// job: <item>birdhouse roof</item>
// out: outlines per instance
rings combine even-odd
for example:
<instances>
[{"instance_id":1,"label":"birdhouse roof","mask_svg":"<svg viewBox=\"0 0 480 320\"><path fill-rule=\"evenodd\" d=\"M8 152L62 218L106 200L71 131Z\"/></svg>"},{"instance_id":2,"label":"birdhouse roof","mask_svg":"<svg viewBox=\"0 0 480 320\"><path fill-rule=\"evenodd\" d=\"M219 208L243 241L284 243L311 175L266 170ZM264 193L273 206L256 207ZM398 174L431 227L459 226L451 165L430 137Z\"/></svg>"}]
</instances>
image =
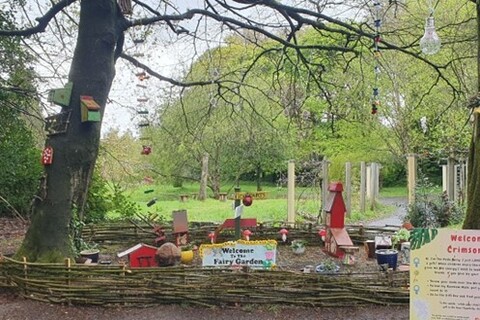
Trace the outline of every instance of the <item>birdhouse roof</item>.
<instances>
[{"instance_id":1,"label":"birdhouse roof","mask_svg":"<svg viewBox=\"0 0 480 320\"><path fill-rule=\"evenodd\" d=\"M120 258L124 256L128 255L144 247L156 250L158 249L156 247L141 243L138 244L122 252L116 254Z\"/></svg>"},{"instance_id":2,"label":"birdhouse roof","mask_svg":"<svg viewBox=\"0 0 480 320\"><path fill-rule=\"evenodd\" d=\"M338 246L353 246L353 244L345 228L330 228L331 232Z\"/></svg>"}]
</instances>

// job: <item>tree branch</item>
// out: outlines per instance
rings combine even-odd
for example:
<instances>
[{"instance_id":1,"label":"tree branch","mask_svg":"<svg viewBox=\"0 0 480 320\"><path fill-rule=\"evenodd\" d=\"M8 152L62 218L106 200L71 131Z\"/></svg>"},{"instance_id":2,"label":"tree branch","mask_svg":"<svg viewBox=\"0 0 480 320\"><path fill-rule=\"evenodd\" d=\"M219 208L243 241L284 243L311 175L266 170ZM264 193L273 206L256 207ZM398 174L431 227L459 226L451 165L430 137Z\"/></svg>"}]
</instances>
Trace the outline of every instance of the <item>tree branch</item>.
<instances>
[{"instance_id":1,"label":"tree branch","mask_svg":"<svg viewBox=\"0 0 480 320\"><path fill-rule=\"evenodd\" d=\"M46 14L41 17L37 18L36 19L38 23L36 26L29 28L21 30L0 30L0 36L29 36L38 33L44 32L50 21L61 11L78 0L62 0L54 5L48 10Z\"/></svg>"}]
</instances>

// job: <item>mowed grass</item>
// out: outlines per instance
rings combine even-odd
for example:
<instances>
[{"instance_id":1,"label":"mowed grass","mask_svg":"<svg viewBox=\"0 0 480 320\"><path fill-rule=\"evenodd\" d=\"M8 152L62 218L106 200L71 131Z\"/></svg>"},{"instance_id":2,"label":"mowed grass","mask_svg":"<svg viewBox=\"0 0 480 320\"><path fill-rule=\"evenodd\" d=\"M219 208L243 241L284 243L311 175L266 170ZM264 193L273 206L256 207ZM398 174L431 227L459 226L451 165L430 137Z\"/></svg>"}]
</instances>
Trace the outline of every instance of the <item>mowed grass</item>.
<instances>
[{"instance_id":1,"label":"mowed grass","mask_svg":"<svg viewBox=\"0 0 480 320\"><path fill-rule=\"evenodd\" d=\"M225 201L216 200L212 198L213 195L209 189L209 198L203 201L195 200L193 195L198 193L198 184L185 184L180 188L176 188L169 185L144 185L126 192L130 199L138 204L142 213L148 215L155 213L167 220L172 220L172 211L181 210L187 210L189 221L212 222L222 222L226 219L234 217L233 202L233 184L221 191L228 192L230 198ZM287 188L268 185L261 188L267 192L267 200L255 199L250 207L244 207L242 217L247 218L257 218L258 222L277 221L287 221ZM297 187L295 191L295 209L298 222L302 222L305 215L317 217L320 211L321 204L320 199L320 192L318 188L307 188ZM361 213L357 211L355 198L353 201L353 212L347 219L347 223L372 220L392 213L393 209L387 206L378 205L376 209ZM241 192L255 192L256 186L252 183L241 183ZM189 195L188 201L179 201L182 194ZM147 203L155 197L156 203L147 208ZM109 214L109 218L119 218L113 214ZM395 195L400 192L394 191Z\"/></svg>"}]
</instances>

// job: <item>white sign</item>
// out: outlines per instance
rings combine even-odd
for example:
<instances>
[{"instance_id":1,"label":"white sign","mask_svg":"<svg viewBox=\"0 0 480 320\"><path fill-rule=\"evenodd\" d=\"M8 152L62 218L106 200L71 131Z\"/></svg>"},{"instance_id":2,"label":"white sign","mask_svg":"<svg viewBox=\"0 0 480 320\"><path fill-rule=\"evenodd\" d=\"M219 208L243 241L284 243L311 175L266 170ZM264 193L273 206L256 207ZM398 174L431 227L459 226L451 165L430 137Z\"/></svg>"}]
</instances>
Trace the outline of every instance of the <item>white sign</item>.
<instances>
[{"instance_id":1,"label":"white sign","mask_svg":"<svg viewBox=\"0 0 480 320\"><path fill-rule=\"evenodd\" d=\"M410 241L411 246L410 259L410 320L416 320L480 320L480 230L426 229L415 229L413 236Z\"/></svg>"},{"instance_id":2,"label":"white sign","mask_svg":"<svg viewBox=\"0 0 480 320\"><path fill-rule=\"evenodd\" d=\"M236 242L228 242L217 244L202 244L200 247L200 253L202 257L202 265L210 267L229 267L246 266L254 268L270 269L275 266L276 260L276 250L277 242L274 240L248 241L239 240Z\"/></svg>"}]
</instances>

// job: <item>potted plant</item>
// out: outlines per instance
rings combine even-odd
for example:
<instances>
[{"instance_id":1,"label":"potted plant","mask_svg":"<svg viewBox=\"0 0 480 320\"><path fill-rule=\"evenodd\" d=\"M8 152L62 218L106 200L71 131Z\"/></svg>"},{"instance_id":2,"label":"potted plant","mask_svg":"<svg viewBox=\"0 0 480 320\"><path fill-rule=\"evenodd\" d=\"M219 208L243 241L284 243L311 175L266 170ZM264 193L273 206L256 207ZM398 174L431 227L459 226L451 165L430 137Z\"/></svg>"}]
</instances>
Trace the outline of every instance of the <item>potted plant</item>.
<instances>
[{"instance_id":1,"label":"potted plant","mask_svg":"<svg viewBox=\"0 0 480 320\"><path fill-rule=\"evenodd\" d=\"M90 259L92 263L97 263L99 258L99 249L95 248L88 248L90 249L85 249L80 251L80 256L87 259Z\"/></svg>"},{"instance_id":2,"label":"potted plant","mask_svg":"<svg viewBox=\"0 0 480 320\"><path fill-rule=\"evenodd\" d=\"M296 239L291 242L291 247L294 253L297 254L303 254L305 251L305 247L307 243L307 241L306 240Z\"/></svg>"},{"instance_id":3,"label":"potted plant","mask_svg":"<svg viewBox=\"0 0 480 320\"><path fill-rule=\"evenodd\" d=\"M395 232L391 239L392 239L392 247L397 249L398 250L400 249L400 245L402 242L406 242L409 240L410 236L410 231L405 228L400 228L399 230Z\"/></svg>"},{"instance_id":4,"label":"potted plant","mask_svg":"<svg viewBox=\"0 0 480 320\"><path fill-rule=\"evenodd\" d=\"M193 244L190 243L180 247L181 251L181 255L180 259L181 263L188 264L192 263L192 262L194 258L194 251L195 247L194 244Z\"/></svg>"}]
</instances>

